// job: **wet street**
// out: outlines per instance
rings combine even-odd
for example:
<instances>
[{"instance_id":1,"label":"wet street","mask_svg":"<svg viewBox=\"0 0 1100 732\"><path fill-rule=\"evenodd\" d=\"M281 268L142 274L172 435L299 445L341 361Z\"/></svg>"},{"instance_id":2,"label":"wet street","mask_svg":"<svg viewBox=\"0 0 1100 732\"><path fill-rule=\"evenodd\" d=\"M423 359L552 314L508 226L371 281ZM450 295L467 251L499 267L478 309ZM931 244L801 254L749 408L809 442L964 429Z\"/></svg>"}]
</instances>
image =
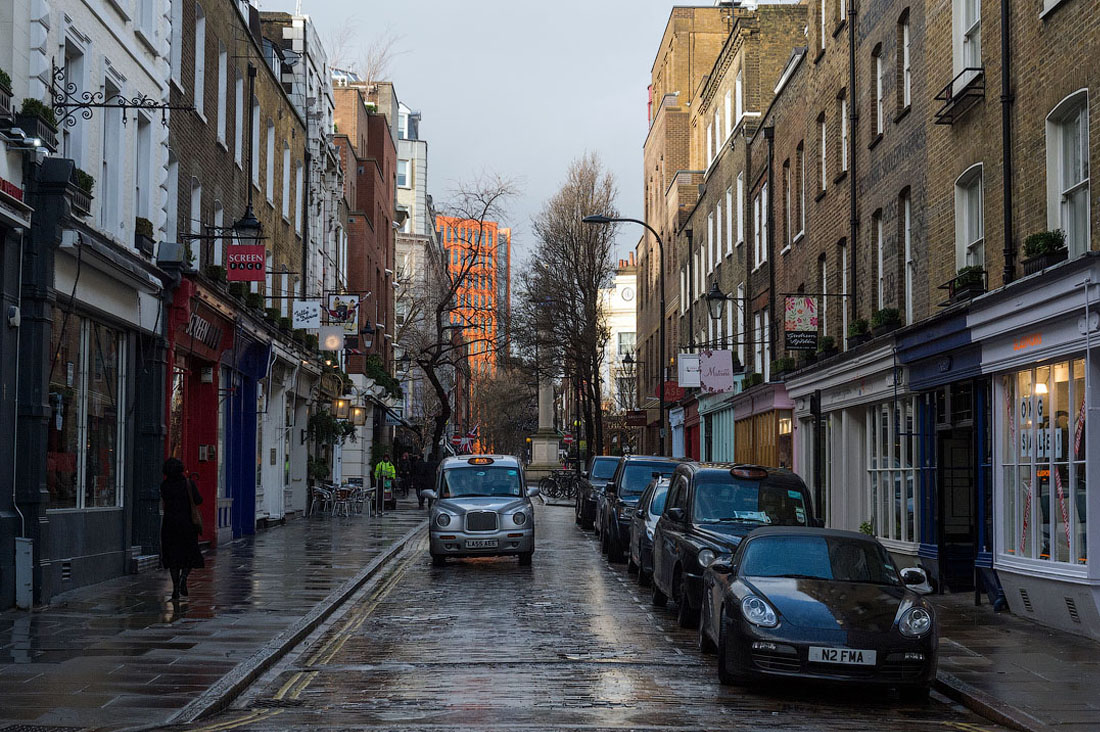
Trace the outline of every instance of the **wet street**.
<instances>
[{"instance_id":1,"label":"wet street","mask_svg":"<svg viewBox=\"0 0 1100 732\"><path fill-rule=\"evenodd\" d=\"M797 686L750 691L718 684L713 659L695 650L696 632L679 630L671 613L650 607L648 590L637 587L623 565L608 566L591 535L576 528L570 507L538 507L538 542L533 567L521 569L515 559L459 560L439 569L431 567L424 539L394 559L378 577L253 686L227 711L190 726L192 730L363 729L408 730L690 729L863 730L887 728L909 730L991 730L1002 729L935 694L927 704L905 705L886 694Z\"/></svg>"}]
</instances>

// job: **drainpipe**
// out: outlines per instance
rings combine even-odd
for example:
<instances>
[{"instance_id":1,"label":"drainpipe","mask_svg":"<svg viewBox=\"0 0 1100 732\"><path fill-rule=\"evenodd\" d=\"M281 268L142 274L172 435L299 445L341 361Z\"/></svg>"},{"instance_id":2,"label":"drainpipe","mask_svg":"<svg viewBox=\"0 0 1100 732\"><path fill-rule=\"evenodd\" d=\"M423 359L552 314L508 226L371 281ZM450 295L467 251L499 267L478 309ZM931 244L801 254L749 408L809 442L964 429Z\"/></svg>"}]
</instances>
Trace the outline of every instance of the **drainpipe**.
<instances>
[{"instance_id":1,"label":"drainpipe","mask_svg":"<svg viewBox=\"0 0 1100 732\"><path fill-rule=\"evenodd\" d=\"M695 307L695 298L694 283L696 274L694 270L693 229L686 229L687 245L687 277L688 281L687 290L688 304L687 308L688 320L688 345L691 353L695 353L694 313Z\"/></svg>"},{"instance_id":2,"label":"drainpipe","mask_svg":"<svg viewBox=\"0 0 1100 732\"><path fill-rule=\"evenodd\" d=\"M858 235L859 223L857 205L856 144L857 137L856 130L858 119L856 100L856 60L855 51L856 37L855 32L857 7L855 2L849 2L848 13L849 73L848 94L849 130L849 206L850 226L849 237L850 265L852 272L850 279L850 322L855 322L858 318L858 294L859 288L857 272L858 250Z\"/></svg>"},{"instance_id":3,"label":"drainpipe","mask_svg":"<svg viewBox=\"0 0 1100 732\"><path fill-rule=\"evenodd\" d=\"M776 318L776 282L774 253L775 248L773 243L776 235L776 230L772 202L776 194L774 183L774 126L763 127L764 138L767 142L767 183L769 194L767 209L763 214L767 221L768 238L766 255L768 260L769 294L769 322L765 323L766 332L765 337L771 344L769 350L773 360L777 358L775 333L772 325ZM761 368L769 370L769 376L773 376L770 372L770 364L764 363Z\"/></svg>"},{"instance_id":4,"label":"drainpipe","mask_svg":"<svg viewBox=\"0 0 1100 732\"><path fill-rule=\"evenodd\" d=\"M1009 7L1008 0L1001 0L1000 8L1001 60L1001 103L1003 207L1004 213L1004 246L1003 251L1004 261L1003 284L1007 285L1014 280L1015 262L1015 253L1013 225L1011 130L1011 109L1014 98L1011 92L1010 75L1011 61Z\"/></svg>"}]
</instances>

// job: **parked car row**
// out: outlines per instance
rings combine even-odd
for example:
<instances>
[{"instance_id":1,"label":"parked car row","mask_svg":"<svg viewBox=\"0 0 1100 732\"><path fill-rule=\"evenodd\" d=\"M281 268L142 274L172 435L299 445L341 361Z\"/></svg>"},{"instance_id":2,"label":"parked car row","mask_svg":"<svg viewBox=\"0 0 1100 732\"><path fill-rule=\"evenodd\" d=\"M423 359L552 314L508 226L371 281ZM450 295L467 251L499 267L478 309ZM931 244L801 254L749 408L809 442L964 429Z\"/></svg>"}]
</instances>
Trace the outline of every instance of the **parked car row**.
<instances>
[{"instance_id":1,"label":"parked car row","mask_svg":"<svg viewBox=\"0 0 1100 732\"><path fill-rule=\"evenodd\" d=\"M698 629L698 647L718 655L718 676L723 683L737 684L768 678L796 677L896 687L904 699L925 699L935 675L938 634L932 607L917 590L928 587L925 573L917 568L899 569L876 538L855 532L826 529L814 509L811 493L801 478L787 470L753 465L702 463L651 456L601 457L591 459L576 509L578 526L594 528L600 538L600 547L611 562L625 562L640 586L652 586L652 604L663 608L671 601L680 627ZM592 478L597 471L606 477L609 459L617 461L610 478Z\"/></svg>"}]
</instances>

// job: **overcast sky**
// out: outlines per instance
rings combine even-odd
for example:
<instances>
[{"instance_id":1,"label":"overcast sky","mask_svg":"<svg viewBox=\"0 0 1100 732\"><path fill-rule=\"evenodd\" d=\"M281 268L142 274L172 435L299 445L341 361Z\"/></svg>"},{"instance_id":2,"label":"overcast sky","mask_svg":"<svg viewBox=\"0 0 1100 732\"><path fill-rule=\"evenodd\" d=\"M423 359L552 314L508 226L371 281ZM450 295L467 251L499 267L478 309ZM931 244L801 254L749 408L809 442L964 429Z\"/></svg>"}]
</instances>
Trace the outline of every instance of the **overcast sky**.
<instances>
[{"instance_id":1,"label":"overcast sky","mask_svg":"<svg viewBox=\"0 0 1100 732\"><path fill-rule=\"evenodd\" d=\"M456 182L484 169L520 180L523 194L510 204L507 224L513 227L517 261L524 260L532 245L531 220L562 183L569 161L595 150L617 179L622 214L642 218L642 148L647 130L646 111L650 68L673 3L659 0L558 0L549 3L524 0L402 0L398 2L364 2L360 0L300 0L303 13L310 15L324 38L351 22L360 29L357 42L364 48L387 32L399 38L391 75L400 100L423 115L420 137L429 141L429 191L437 201L449 201ZM630 226L621 232L617 252L622 256L637 243L641 232ZM295 11L295 0L260 0L261 9Z\"/></svg>"}]
</instances>

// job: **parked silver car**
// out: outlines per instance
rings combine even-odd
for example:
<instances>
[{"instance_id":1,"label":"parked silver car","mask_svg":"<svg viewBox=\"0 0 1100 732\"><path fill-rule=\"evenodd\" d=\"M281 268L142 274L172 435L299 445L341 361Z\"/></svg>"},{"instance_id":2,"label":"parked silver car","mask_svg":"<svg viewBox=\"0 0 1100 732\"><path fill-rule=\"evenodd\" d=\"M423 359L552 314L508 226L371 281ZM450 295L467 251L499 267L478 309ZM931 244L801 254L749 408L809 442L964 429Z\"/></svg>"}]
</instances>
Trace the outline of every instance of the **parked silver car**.
<instances>
[{"instance_id":1,"label":"parked silver car","mask_svg":"<svg viewBox=\"0 0 1100 732\"><path fill-rule=\"evenodd\" d=\"M432 501L430 516L430 551L434 567L444 565L447 557L502 556L517 555L521 565L530 565L535 547L535 532L533 508L530 498L538 494L537 487L528 488L521 462L516 457L496 455L466 455L447 458L440 464L434 490L424 491L424 495Z\"/></svg>"}]
</instances>

